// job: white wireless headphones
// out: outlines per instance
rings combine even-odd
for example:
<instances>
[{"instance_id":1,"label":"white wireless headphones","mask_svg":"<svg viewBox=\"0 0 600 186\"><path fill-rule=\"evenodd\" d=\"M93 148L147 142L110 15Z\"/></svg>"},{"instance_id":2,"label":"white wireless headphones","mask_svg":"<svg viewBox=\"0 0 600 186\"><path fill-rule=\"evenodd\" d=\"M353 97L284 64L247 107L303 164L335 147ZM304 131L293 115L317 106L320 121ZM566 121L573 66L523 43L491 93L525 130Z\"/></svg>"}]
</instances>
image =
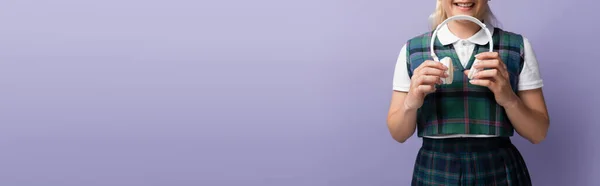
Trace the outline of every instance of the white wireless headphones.
<instances>
[{"instance_id":1,"label":"white wireless headphones","mask_svg":"<svg viewBox=\"0 0 600 186\"><path fill-rule=\"evenodd\" d=\"M434 45L438 30L444 25L453 20L467 20L475 23L479 25L485 32L488 37L489 41L489 52L493 52L493 42L492 33L488 30L486 25L479 20L471 16L465 15L458 15L450 17L437 26L433 33L430 44L430 53L434 60L441 62L448 67L447 73L451 76L445 79L442 79L445 84L450 84L452 81L452 77L453 71L451 59L448 57L446 57L440 61L434 50ZM471 68L468 76L471 80L474 74L483 69L476 69L472 67ZM480 61L476 58L473 65Z\"/></svg>"}]
</instances>

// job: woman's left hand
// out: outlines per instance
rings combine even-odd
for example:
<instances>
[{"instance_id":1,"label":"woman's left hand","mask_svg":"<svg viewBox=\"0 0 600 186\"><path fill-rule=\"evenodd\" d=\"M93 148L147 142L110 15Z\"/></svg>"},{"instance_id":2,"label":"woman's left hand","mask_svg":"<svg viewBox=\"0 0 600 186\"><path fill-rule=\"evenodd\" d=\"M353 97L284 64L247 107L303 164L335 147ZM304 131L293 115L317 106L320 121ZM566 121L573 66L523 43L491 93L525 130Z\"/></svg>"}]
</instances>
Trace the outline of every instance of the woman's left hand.
<instances>
[{"instance_id":1,"label":"woman's left hand","mask_svg":"<svg viewBox=\"0 0 600 186\"><path fill-rule=\"evenodd\" d=\"M473 79L469 81L471 84L483 86L487 87L494 93L496 101L499 105L505 107L514 105L517 101L518 97L513 91L511 85L509 81L509 76L506 65L504 63L497 52L486 52L476 55L477 59L482 60L472 67L479 69L486 69L475 73ZM468 75L469 69L464 72Z\"/></svg>"}]
</instances>

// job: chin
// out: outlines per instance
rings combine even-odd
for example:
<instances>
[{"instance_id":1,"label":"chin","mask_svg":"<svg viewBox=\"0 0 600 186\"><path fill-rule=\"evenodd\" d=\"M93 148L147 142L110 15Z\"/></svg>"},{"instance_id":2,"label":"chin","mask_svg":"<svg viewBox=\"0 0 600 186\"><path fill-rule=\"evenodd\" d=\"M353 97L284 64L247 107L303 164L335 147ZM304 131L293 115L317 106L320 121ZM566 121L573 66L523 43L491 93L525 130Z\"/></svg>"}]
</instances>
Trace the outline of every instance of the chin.
<instances>
[{"instance_id":1,"label":"chin","mask_svg":"<svg viewBox=\"0 0 600 186\"><path fill-rule=\"evenodd\" d=\"M473 17L477 17L477 16L473 14L470 14L466 13L468 14L463 13L459 13L457 14L453 14L453 16L462 15L470 16Z\"/></svg>"}]
</instances>

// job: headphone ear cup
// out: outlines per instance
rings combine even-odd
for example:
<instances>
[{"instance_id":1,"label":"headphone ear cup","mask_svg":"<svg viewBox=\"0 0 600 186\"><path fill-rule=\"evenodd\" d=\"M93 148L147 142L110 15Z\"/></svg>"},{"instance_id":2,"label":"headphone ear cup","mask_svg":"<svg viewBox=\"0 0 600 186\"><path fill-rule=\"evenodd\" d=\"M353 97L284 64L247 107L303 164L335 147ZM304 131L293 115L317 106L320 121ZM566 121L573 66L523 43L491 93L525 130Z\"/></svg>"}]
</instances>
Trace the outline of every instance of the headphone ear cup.
<instances>
[{"instance_id":1,"label":"headphone ear cup","mask_svg":"<svg viewBox=\"0 0 600 186\"><path fill-rule=\"evenodd\" d=\"M444 84L452 84L453 78L454 67L453 66L452 59L448 57L444 57L440 62L449 69L446 70L446 74L450 75L449 76L445 78L442 78L443 85Z\"/></svg>"},{"instance_id":2,"label":"headphone ear cup","mask_svg":"<svg viewBox=\"0 0 600 186\"><path fill-rule=\"evenodd\" d=\"M474 75L478 72L483 70L484 69L480 69L474 68L475 64L479 63L481 61L477 59L476 59L470 69L468 76L469 79L474 79Z\"/></svg>"}]
</instances>

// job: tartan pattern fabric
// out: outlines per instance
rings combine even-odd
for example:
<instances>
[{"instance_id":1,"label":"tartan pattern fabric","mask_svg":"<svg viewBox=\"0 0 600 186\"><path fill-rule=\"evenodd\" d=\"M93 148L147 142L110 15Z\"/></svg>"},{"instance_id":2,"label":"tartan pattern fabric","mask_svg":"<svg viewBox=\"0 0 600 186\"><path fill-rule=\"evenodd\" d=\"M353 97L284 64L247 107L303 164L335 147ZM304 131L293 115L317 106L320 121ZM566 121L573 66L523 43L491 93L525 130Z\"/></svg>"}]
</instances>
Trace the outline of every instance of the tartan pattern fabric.
<instances>
[{"instance_id":1,"label":"tartan pattern fabric","mask_svg":"<svg viewBox=\"0 0 600 186\"><path fill-rule=\"evenodd\" d=\"M452 45L442 45L436 37L435 46L435 51L439 58L450 57L455 68L454 77L452 84L437 85L437 91L426 96L423 106L417 110L417 128L419 137L449 134L479 134L505 136L510 136L514 135L514 129L503 108L496 103L493 93L486 87L470 84L468 77L462 72L471 67L475 59L474 55L483 52L489 51L489 45L476 45L467 67L463 67ZM493 33L494 51L498 53L506 65L509 72L511 86L514 92L518 92L518 78L524 64L523 49L523 36L496 28ZM430 54L430 42L432 31L408 40L407 65L409 75L412 79L413 72L424 60L433 60Z\"/></svg>"},{"instance_id":2,"label":"tartan pattern fabric","mask_svg":"<svg viewBox=\"0 0 600 186\"><path fill-rule=\"evenodd\" d=\"M439 139L424 138L423 145L419 151L415 164L411 186L528 186L532 185L531 179L526 165L520 153L507 137L499 137L497 138L461 138Z\"/></svg>"}]
</instances>

